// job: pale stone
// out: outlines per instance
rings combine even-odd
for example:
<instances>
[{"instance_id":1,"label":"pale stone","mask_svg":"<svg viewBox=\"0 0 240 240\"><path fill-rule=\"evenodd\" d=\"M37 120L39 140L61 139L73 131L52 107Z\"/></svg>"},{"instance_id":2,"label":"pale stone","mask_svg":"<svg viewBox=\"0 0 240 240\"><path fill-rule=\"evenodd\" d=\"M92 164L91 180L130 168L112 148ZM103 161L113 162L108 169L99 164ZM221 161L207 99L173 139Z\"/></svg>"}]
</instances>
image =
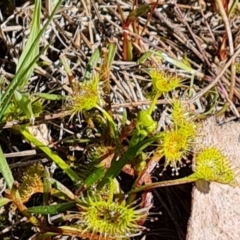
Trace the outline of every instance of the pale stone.
<instances>
[{"instance_id":1,"label":"pale stone","mask_svg":"<svg viewBox=\"0 0 240 240\"><path fill-rule=\"evenodd\" d=\"M240 186L232 187L227 185L216 183L211 183L209 192L205 194L199 191L194 187L192 194L192 205L191 216L188 223L187 240L240 240ZM240 122L234 122L226 123L220 126L216 124L216 119L212 117L204 122L201 133L200 144L207 146L213 145L218 147L228 158L231 164L238 174L236 178L237 182L240 183L239 171L240 167L240 144L239 140L240 130Z\"/></svg>"}]
</instances>

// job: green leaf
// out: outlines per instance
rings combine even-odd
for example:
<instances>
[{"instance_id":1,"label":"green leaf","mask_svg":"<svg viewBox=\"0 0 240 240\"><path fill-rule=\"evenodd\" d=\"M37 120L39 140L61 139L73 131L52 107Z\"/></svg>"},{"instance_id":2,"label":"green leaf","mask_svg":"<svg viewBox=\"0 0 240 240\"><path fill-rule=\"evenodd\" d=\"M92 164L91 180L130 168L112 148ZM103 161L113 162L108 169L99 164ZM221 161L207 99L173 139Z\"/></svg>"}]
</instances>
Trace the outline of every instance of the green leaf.
<instances>
[{"instance_id":1,"label":"green leaf","mask_svg":"<svg viewBox=\"0 0 240 240\"><path fill-rule=\"evenodd\" d=\"M84 78L84 79L88 80L86 79L90 79L92 72L92 70L96 65L100 57L100 50L98 47L93 53L89 60L89 62L87 64L85 73Z\"/></svg>"},{"instance_id":2,"label":"green leaf","mask_svg":"<svg viewBox=\"0 0 240 240\"><path fill-rule=\"evenodd\" d=\"M32 110L32 108L30 94L28 93L21 93L18 91L16 89L14 93L15 99L17 103L20 108L28 118L29 119L31 119L31 123L33 120L33 123L35 118Z\"/></svg>"},{"instance_id":3,"label":"green leaf","mask_svg":"<svg viewBox=\"0 0 240 240\"><path fill-rule=\"evenodd\" d=\"M41 29L40 28L40 23L41 5L41 0L35 0L35 4L34 8L32 24L30 35L23 52L22 53L19 59L19 61L17 65L16 71L20 71L19 70L23 71L27 68L28 70L25 75L25 76L21 82L19 83L17 88L18 90L22 90L27 83L28 80L33 72L34 68L34 64L32 67L28 68L28 66L38 54L39 52L39 46L40 38L37 38L38 35ZM32 43L33 45L35 39L37 39L36 43L32 46Z\"/></svg>"},{"instance_id":4,"label":"green leaf","mask_svg":"<svg viewBox=\"0 0 240 240\"><path fill-rule=\"evenodd\" d=\"M154 56L155 55L162 58L169 63L172 64L177 67L191 74L195 75L200 78L200 79L204 77L204 74L200 72L185 64L185 63L170 57L165 53L161 52L154 52Z\"/></svg>"},{"instance_id":5,"label":"green leaf","mask_svg":"<svg viewBox=\"0 0 240 240\"><path fill-rule=\"evenodd\" d=\"M64 96L56 94L42 93L36 93L35 95L41 98L48 100L56 101L61 100L66 100L67 98L67 96Z\"/></svg>"},{"instance_id":6,"label":"green leaf","mask_svg":"<svg viewBox=\"0 0 240 240\"><path fill-rule=\"evenodd\" d=\"M47 181L51 183L53 186L53 187L57 189L68 197L69 199L74 200L75 198L75 196L71 191L58 181L54 179L49 177L48 179L47 177Z\"/></svg>"},{"instance_id":7,"label":"green leaf","mask_svg":"<svg viewBox=\"0 0 240 240\"><path fill-rule=\"evenodd\" d=\"M117 47L117 43L115 42L110 42L108 47L108 51L106 63L106 69L109 70L110 70L111 67L115 57Z\"/></svg>"},{"instance_id":8,"label":"green leaf","mask_svg":"<svg viewBox=\"0 0 240 240\"><path fill-rule=\"evenodd\" d=\"M233 14L237 7L237 5L239 2L239 0L233 0L232 3L230 2L232 1L229 1L229 5L231 3L231 7L230 5L229 7L228 10L229 8L228 16L231 16Z\"/></svg>"},{"instance_id":9,"label":"green leaf","mask_svg":"<svg viewBox=\"0 0 240 240\"><path fill-rule=\"evenodd\" d=\"M23 126L17 126L13 128L15 129L21 133L26 139L44 152L70 177L73 182L77 182L81 180L80 179L79 177L64 160L58 156L58 154L53 151L48 147L46 146L41 142L37 139L27 130L26 125L21 125Z\"/></svg>"},{"instance_id":10,"label":"green leaf","mask_svg":"<svg viewBox=\"0 0 240 240\"><path fill-rule=\"evenodd\" d=\"M46 168L44 169L43 184L43 204L46 205L47 205L50 198L51 192L52 187L50 182L47 180L50 176L50 172L49 172L48 168Z\"/></svg>"},{"instance_id":11,"label":"green leaf","mask_svg":"<svg viewBox=\"0 0 240 240\"><path fill-rule=\"evenodd\" d=\"M85 179L84 184L84 188L88 188L92 186L92 184L93 184L101 179L104 175L104 173L107 171L102 167L100 167L98 168Z\"/></svg>"},{"instance_id":12,"label":"green leaf","mask_svg":"<svg viewBox=\"0 0 240 240\"><path fill-rule=\"evenodd\" d=\"M6 182L9 189L13 189L12 188L14 182L14 179L11 171L8 164L6 159L2 151L1 145L0 147L0 172L2 173L3 177Z\"/></svg>"},{"instance_id":13,"label":"green leaf","mask_svg":"<svg viewBox=\"0 0 240 240\"><path fill-rule=\"evenodd\" d=\"M9 203L10 201L11 203L11 200L7 198L0 198L0 207L1 207Z\"/></svg>"},{"instance_id":14,"label":"green leaf","mask_svg":"<svg viewBox=\"0 0 240 240\"><path fill-rule=\"evenodd\" d=\"M108 113L108 112L104 110L104 109L99 106L96 106L96 108L100 111L101 111L104 116L105 117L106 117L111 127L114 134L115 144L115 151L112 161L115 161L117 158L119 153L120 147L120 142L118 130L115 123L112 118Z\"/></svg>"},{"instance_id":15,"label":"green leaf","mask_svg":"<svg viewBox=\"0 0 240 240\"><path fill-rule=\"evenodd\" d=\"M36 239L36 240L40 240L53 239L51 237L58 235L58 233L46 232L46 233L38 235Z\"/></svg>"},{"instance_id":16,"label":"green leaf","mask_svg":"<svg viewBox=\"0 0 240 240\"><path fill-rule=\"evenodd\" d=\"M23 70L25 71L18 71L15 75L11 82L6 91L2 96L0 99L0 122L1 122L4 115L10 103L12 97L15 92L16 89L18 85L18 79L22 79L27 71L29 70L27 69ZM47 45L46 47L42 49L38 56L33 60L29 66L30 68L36 62L39 57L48 47Z\"/></svg>"},{"instance_id":17,"label":"green leaf","mask_svg":"<svg viewBox=\"0 0 240 240\"><path fill-rule=\"evenodd\" d=\"M160 135L159 133L158 135L140 142L136 146L128 148L128 149L119 160L115 161L112 161L112 163L110 167L107 171L104 177L100 183L99 182L98 188L101 189L109 180L110 179L114 179L121 171L124 166L132 159L140 153L147 147L155 141L159 139Z\"/></svg>"},{"instance_id":18,"label":"green leaf","mask_svg":"<svg viewBox=\"0 0 240 240\"><path fill-rule=\"evenodd\" d=\"M17 65L16 71L24 71L25 69L29 69L28 70L22 79L18 84L16 89L14 93L15 98L17 103L20 108L32 122L35 118L32 110L31 103L30 94L22 93L18 92L20 91L24 88L32 74L34 70L35 64L30 67L28 67L30 63L34 60L39 53L39 45L40 39L37 40L36 43L30 51L30 47L31 48L41 29L40 28L40 24L41 4L41 0L35 0L35 4L34 8L32 24L30 35L23 52L22 53L19 59L19 61ZM27 59L24 64L22 64L25 59Z\"/></svg>"},{"instance_id":19,"label":"green leaf","mask_svg":"<svg viewBox=\"0 0 240 240\"><path fill-rule=\"evenodd\" d=\"M32 207L27 209L26 212L30 213L39 214L47 215L48 214L58 214L67 210L71 208L75 205L75 202L71 201L72 202L63 203L54 205L44 206L40 206Z\"/></svg>"},{"instance_id":20,"label":"green leaf","mask_svg":"<svg viewBox=\"0 0 240 240\"><path fill-rule=\"evenodd\" d=\"M142 16L147 13L150 9L150 6L148 5L142 5L130 12L129 16L127 17L127 21L131 22L136 20L138 17Z\"/></svg>"},{"instance_id":21,"label":"green leaf","mask_svg":"<svg viewBox=\"0 0 240 240\"><path fill-rule=\"evenodd\" d=\"M138 64L144 63L148 58L151 58L149 57L153 55L153 52L152 51L148 51L142 55L137 61Z\"/></svg>"},{"instance_id":22,"label":"green leaf","mask_svg":"<svg viewBox=\"0 0 240 240\"><path fill-rule=\"evenodd\" d=\"M132 61L133 57L133 49L132 40L125 39L126 43L127 55L127 61Z\"/></svg>"},{"instance_id":23,"label":"green leaf","mask_svg":"<svg viewBox=\"0 0 240 240\"><path fill-rule=\"evenodd\" d=\"M32 51L34 53L39 44L39 41L44 32L49 24L62 1L63 0L59 0L51 14L45 24L41 29L36 38L29 44L29 48L28 51L24 50L24 53L21 53L25 55L25 57L21 59L20 63L17 66L17 70L15 75L7 89L0 100L0 121L1 121L5 112L8 107L13 95L15 90L19 87L21 89L25 84L27 80L27 76L31 76L30 71L34 66L40 55L46 50L48 46L43 48L41 52L33 57ZM36 8L36 11L40 11L40 9L41 5L39 0L37 0L35 8ZM33 60L29 62L28 56L31 55Z\"/></svg>"},{"instance_id":24,"label":"green leaf","mask_svg":"<svg viewBox=\"0 0 240 240\"><path fill-rule=\"evenodd\" d=\"M189 65L184 63L184 61L180 61L170 57L165 53L158 51L147 51L147 52L143 54L143 55L138 61L138 63L142 63L146 61L149 57L153 55L158 57L171 64L172 64L177 67L193 75L195 75L200 79L201 79L205 76L204 75L203 73L198 71L194 69L190 66Z\"/></svg>"}]
</instances>

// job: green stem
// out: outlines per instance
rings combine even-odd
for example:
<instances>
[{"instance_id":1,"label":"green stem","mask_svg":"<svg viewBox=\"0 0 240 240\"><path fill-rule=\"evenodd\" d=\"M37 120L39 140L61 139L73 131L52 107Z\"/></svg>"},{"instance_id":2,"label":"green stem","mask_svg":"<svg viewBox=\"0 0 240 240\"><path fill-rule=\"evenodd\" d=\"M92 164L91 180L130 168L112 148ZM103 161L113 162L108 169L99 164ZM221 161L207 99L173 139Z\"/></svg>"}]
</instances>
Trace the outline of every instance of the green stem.
<instances>
[{"instance_id":1,"label":"green stem","mask_svg":"<svg viewBox=\"0 0 240 240\"><path fill-rule=\"evenodd\" d=\"M128 148L128 149L118 161L112 161L112 163L101 182L98 184L97 188L100 189L111 179L115 178L121 171L124 166L136 156L140 153L147 147L155 141L157 141L159 138L159 134L154 137L150 138L146 140L142 141L135 146Z\"/></svg>"},{"instance_id":2,"label":"green stem","mask_svg":"<svg viewBox=\"0 0 240 240\"><path fill-rule=\"evenodd\" d=\"M154 97L152 101L149 109L148 110L149 115L151 115L154 110L155 107L158 99L161 95L161 93L157 92Z\"/></svg>"},{"instance_id":3,"label":"green stem","mask_svg":"<svg viewBox=\"0 0 240 240\"><path fill-rule=\"evenodd\" d=\"M143 191L146 191L157 188L162 187L172 186L177 185L189 183L194 182L198 180L194 175L190 175L190 176L183 178L171 180L159 182L156 182L151 184L147 184L143 186L139 187L128 192L127 194L131 194L136 193Z\"/></svg>"},{"instance_id":4,"label":"green stem","mask_svg":"<svg viewBox=\"0 0 240 240\"><path fill-rule=\"evenodd\" d=\"M108 112L104 110L104 109L99 106L96 106L97 109L102 112L102 114L106 117L110 124L112 128L114 134L115 146L115 152L113 157L112 162L116 160L119 154L120 144L120 142L118 130L112 118L108 113Z\"/></svg>"}]
</instances>

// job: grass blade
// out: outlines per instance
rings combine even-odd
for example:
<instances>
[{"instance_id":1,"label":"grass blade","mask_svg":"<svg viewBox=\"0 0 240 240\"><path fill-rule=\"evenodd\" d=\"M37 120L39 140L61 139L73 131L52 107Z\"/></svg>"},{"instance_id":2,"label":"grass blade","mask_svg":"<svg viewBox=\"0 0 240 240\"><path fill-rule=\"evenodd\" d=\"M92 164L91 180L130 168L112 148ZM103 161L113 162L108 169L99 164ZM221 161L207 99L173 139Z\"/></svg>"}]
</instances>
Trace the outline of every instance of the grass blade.
<instances>
[{"instance_id":1,"label":"grass blade","mask_svg":"<svg viewBox=\"0 0 240 240\"><path fill-rule=\"evenodd\" d=\"M84 78L86 80L90 79L92 71L92 70L96 65L100 57L100 50L98 47L93 53L89 60L89 62L87 64L85 73Z\"/></svg>"},{"instance_id":2,"label":"grass blade","mask_svg":"<svg viewBox=\"0 0 240 240\"><path fill-rule=\"evenodd\" d=\"M9 203L10 201L11 203L11 200L7 198L0 198L0 208L5 205Z\"/></svg>"},{"instance_id":3,"label":"grass blade","mask_svg":"<svg viewBox=\"0 0 240 240\"><path fill-rule=\"evenodd\" d=\"M1 145L0 147L0 172L2 173L3 177L6 182L9 189L13 189L12 188L14 182L14 179L11 171L8 164L6 159L2 151Z\"/></svg>"},{"instance_id":4,"label":"grass blade","mask_svg":"<svg viewBox=\"0 0 240 240\"><path fill-rule=\"evenodd\" d=\"M78 175L74 172L68 164L53 151L48 147L46 146L32 135L27 129L25 125L21 126L17 126L13 129L15 129L21 133L26 139L40 149L54 161L66 174L70 177L73 182L77 182L81 180L80 179Z\"/></svg>"},{"instance_id":5,"label":"grass blade","mask_svg":"<svg viewBox=\"0 0 240 240\"><path fill-rule=\"evenodd\" d=\"M68 197L69 199L74 200L75 200L75 195L66 187L58 181L50 177L46 179L48 180L47 181L53 185L53 187L57 189Z\"/></svg>"},{"instance_id":6,"label":"grass blade","mask_svg":"<svg viewBox=\"0 0 240 240\"><path fill-rule=\"evenodd\" d=\"M34 60L29 63L28 58L32 51L34 51L38 45L41 37L49 24L62 1L63 0L59 0L44 26L42 28L35 39L32 43L28 50L27 52L26 50L26 56L22 59L20 63L18 64L16 73L10 84L0 100L0 120L1 122L4 113L9 105L10 101L11 100L15 90L16 90L18 86L22 86L25 80L27 75L29 74L29 70L27 69L31 69L34 65L35 63L38 59L40 55L40 52L34 59ZM46 49L45 47L43 51Z\"/></svg>"},{"instance_id":7,"label":"grass blade","mask_svg":"<svg viewBox=\"0 0 240 240\"><path fill-rule=\"evenodd\" d=\"M40 28L40 24L41 4L41 0L35 0L35 4L34 8L33 17L30 35L25 47L24 46L24 50L21 55L19 61L17 65L16 71L24 71L24 69L28 67L28 66L38 54L39 52L39 46L40 38L38 39L31 50L30 52L30 49L34 41L37 37L41 29ZM18 84L18 90L21 90L26 84L28 80L33 72L34 68L34 64L30 69L29 67L26 73L25 77L21 82L21 84ZM26 58L25 64L21 64L23 63Z\"/></svg>"},{"instance_id":8,"label":"grass blade","mask_svg":"<svg viewBox=\"0 0 240 240\"><path fill-rule=\"evenodd\" d=\"M72 201L70 202L58 204L47 206L40 206L32 207L27 209L27 212L31 213L47 215L48 214L58 214L67 210L71 208L75 205L75 202Z\"/></svg>"},{"instance_id":9,"label":"grass blade","mask_svg":"<svg viewBox=\"0 0 240 240\"><path fill-rule=\"evenodd\" d=\"M132 159L140 153L147 147L155 141L159 139L159 135L156 135L156 136L143 141L136 145L136 146L129 148L128 149L118 161L112 161L112 163L101 182L99 183L98 188L100 189L111 179L115 178L121 171L124 166Z\"/></svg>"},{"instance_id":10,"label":"grass blade","mask_svg":"<svg viewBox=\"0 0 240 240\"><path fill-rule=\"evenodd\" d=\"M12 97L18 85L17 83L17 79L22 79L28 70L29 69L26 69L22 72L17 72L12 81L8 87L6 91L2 96L2 98L0 98L0 122L1 122L5 112L8 107ZM45 48L41 50L41 51L35 58L31 63L29 66L30 67L35 64L35 63L39 57L42 53L43 52L49 47L47 45Z\"/></svg>"}]
</instances>

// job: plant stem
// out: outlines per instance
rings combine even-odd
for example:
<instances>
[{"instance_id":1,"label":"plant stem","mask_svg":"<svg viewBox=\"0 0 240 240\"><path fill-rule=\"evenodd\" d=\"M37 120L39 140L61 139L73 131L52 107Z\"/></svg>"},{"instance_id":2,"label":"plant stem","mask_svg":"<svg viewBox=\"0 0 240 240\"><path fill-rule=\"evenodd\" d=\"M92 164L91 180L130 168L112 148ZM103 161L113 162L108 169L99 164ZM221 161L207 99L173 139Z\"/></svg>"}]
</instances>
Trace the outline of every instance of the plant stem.
<instances>
[{"instance_id":1,"label":"plant stem","mask_svg":"<svg viewBox=\"0 0 240 240\"><path fill-rule=\"evenodd\" d=\"M197 179L191 175L190 176L183 178L171 180L159 182L156 182L151 184L147 184L143 186L139 187L128 192L127 194L131 194L136 193L143 191L146 191L157 188L162 187L172 186L177 185L189 183L194 182L199 179Z\"/></svg>"}]
</instances>

